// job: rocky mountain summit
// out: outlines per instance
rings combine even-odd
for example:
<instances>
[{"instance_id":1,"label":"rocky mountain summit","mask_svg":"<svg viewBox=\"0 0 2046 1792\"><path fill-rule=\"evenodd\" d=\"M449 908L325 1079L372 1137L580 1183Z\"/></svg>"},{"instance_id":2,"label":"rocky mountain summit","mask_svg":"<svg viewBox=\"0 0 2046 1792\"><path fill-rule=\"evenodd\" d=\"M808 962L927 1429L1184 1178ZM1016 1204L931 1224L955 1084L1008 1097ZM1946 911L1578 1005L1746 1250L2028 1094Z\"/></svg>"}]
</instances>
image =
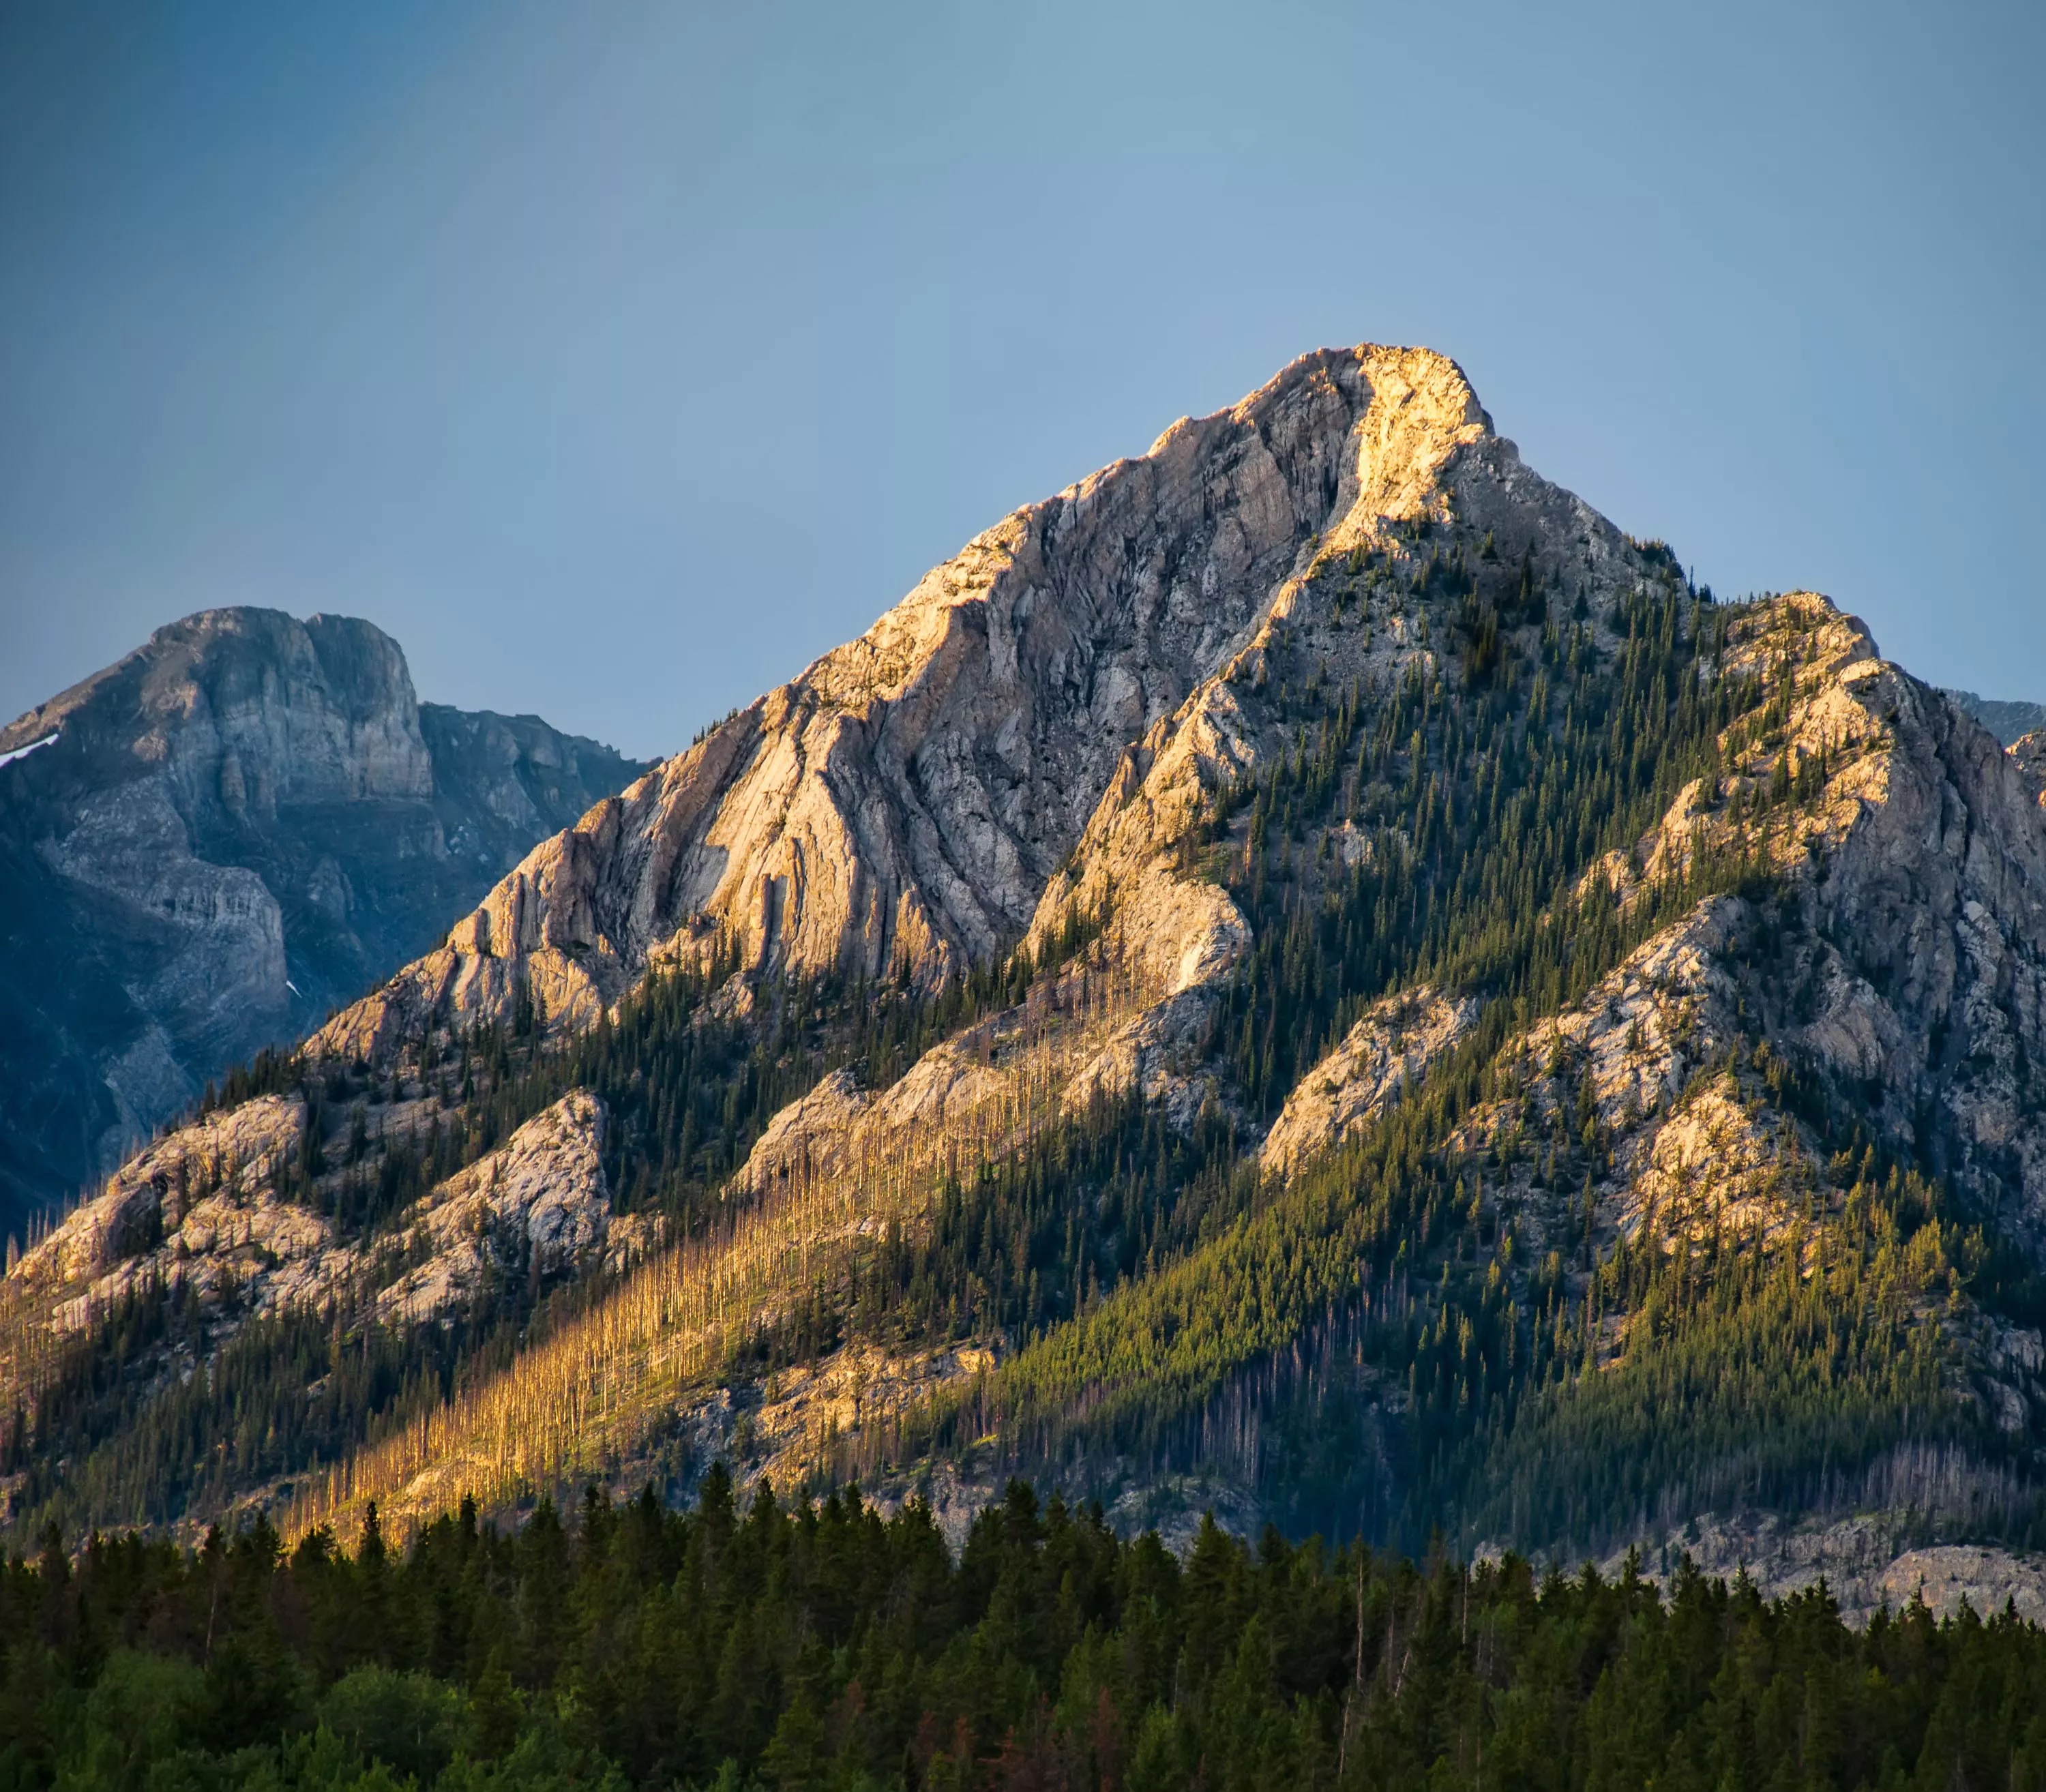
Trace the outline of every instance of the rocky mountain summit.
<instances>
[{"instance_id":1,"label":"rocky mountain summit","mask_svg":"<svg viewBox=\"0 0 2046 1792\"><path fill-rule=\"evenodd\" d=\"M713 1459L802 1488L843 1478L961 1512L1021 1469L1180 1536L1209 1506L1232 1523L1581 1553L1766 1536L1782 1563L1882 1588L1913 1559L1979 1588L2020 1584L2046 1515L2046 820L2036 740L2009 750L1815 593L1729 606L1524 464L1442 356L1371 345L1304 356L1264 389L981 535L871 629L533 850L430 950L248 1081L249 1104L154 1149L202 1150L203 1127L296 1124L267 1199L332 1265L388 1264L216 1301L338 1339L318 1374L247 1324L178 1389L184 1439L262 1396L268 1426L224 1481L93 1390L162 1371L160 1310L219 1247L189 1236L174 1274L149 1224L79 1216L0 1285L20 1425L17 1511L95 1518L118 1495L171 1524L257 1502L289 1529L423 1520L465 1493L505 1512L593 1478L686 1490ZM478 1247L497 1200L572 1244L514 1292L504 1252ZM376 1365L432 1336L435 1373L380 1382Z\"/></svg>"},{"instance_id":2,"label":"rocky mountain summit","mask_svg":"<svg viewBox=\"0 0 2046 1792\"><path fill-rule=\"evenodd\" d=\"M501 1015L524 988L553 1026L585 1026L655 963L699 962L724 938L755 972L909 972L925 988L1006 950L1022 935L1129 751L1246 645L1324 530L1351 512L1419 510L1433 468L1463 441L1488 435L1476 396L1450 362L1411 350L1376 349L1311 356L1229 411L1174 424L1143 457L1117 464L976 538L856 641L835 650L533 854L432 954L323 1034L322 1049L373 1054L432 1019Z\"/></svg>"},{"instance_id":3,"label":"rocky mountain summit","mask_svg":"<svg viewBox=\"0 0 2046 1792\"><path fill-rule=\"evenodd\" d=\"M0 730L1 1061L11 1089L0 1130L0 1190L10 1229L106 1170L225 1070L268 1043L286 1043L432 943L454 913L531 847L642 769L597 743L563 735L535 718L474 714L418 702L399 646L366 622L234 608L204 612L159 630L137 651Z\"/></svg>"}]
</instances>

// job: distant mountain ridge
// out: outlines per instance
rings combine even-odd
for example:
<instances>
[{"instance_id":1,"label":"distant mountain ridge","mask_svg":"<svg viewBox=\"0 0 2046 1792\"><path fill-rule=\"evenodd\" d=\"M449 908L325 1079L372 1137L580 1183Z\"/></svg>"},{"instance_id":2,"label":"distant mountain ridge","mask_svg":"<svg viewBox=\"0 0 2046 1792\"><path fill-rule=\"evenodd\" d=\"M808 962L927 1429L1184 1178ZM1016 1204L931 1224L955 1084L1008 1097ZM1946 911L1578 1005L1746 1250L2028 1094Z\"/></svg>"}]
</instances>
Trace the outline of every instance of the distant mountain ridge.
<instances>
[{"instance_id":1,"label":"distant mountain ridge","mask_svg":"<svg viewBox=\"0 0 2046 1792\"><path fill-rule=\"evenodd\" d=\"M157 630L140 649L0 729L0 1062L11 1091L0 1117L0 1230L20 1230L29 1215L101 1175L226 1068L268 1042L287 1042L430 945L456 914L532 846L643 769L596 742L563 734L540 720L419 703L399 645L360 619L236 607L202 612Z\"/></svg>"},{"instance_id":2,"label":"distant mountain ridge","mask_svg":"<svg viewBox=\"0 0 2046 1792\"><path fill-rule=\"evenodd\" d=\"M2046 730L2046 704L2021 701L1987 699L1971 692L1948 689L1942 692L1959 707L1987 727L2006 748L2025 737Z\"/></svg>"}]
</instances>

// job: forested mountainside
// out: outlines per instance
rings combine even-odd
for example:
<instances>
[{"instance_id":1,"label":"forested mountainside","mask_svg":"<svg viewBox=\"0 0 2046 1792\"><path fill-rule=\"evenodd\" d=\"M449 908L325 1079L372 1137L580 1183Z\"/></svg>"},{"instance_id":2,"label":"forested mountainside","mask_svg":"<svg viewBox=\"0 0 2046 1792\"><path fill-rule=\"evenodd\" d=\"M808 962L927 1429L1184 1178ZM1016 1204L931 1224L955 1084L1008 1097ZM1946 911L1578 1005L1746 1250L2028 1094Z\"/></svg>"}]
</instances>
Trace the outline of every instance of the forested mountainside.
<instances>
[{"instance_id":1,"label":"forested mountainside","mask_svg":"<svg viewBox=\"0 0 2046 1792\"><path fill-rule=\"evenodd\" d=\"M207 611L160 630L137 651L0 730L0 1230L23 1240L33 1222L108 1172L222 1073L267 1044L288 1045L416 955L532 846L644 769L595 742L562 734L539 720L418 703L400 646L366 622L238 607Z\"/></svg>"},{"instance_id":2,"label":"forested mountainside","mask_svg":"<svg viewBox=\"0 0 2046 1792\"><path fill-rule=\"evenodd\" d=\"M2046 770L1880 656L1859 624L1809 592L1727 604L1524 465L1446 360L1370 346L1307 356L1244 403L998 524L875 625L535 850L430 953L133 1160L0 1283L0 1363L15 1415L3 1459L17 1527L200 1524L260 1508L287 1537L425 1524L465 1498L505 1515L596 1480L685 1497L715 1462L794 1493L854 1478L890 1502L920 1491L955 1528L1016 1472L1183 1540L1208 1507L1237 1529L1603 1555L1633 1540L1833 1575L1858 1604L1912 1550L1972 1541L1978 1590L2037 1535L2044 1432Z\"/></svg>"}]
</instances>

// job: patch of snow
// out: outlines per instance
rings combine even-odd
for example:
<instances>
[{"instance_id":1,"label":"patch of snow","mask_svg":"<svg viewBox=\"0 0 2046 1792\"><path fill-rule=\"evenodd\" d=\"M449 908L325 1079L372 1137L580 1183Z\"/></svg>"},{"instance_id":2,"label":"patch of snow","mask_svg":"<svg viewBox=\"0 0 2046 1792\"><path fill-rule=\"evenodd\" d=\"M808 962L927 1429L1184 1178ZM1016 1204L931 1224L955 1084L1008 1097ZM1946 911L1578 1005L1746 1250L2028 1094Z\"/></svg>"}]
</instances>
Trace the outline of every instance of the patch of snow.
<instances>
[{"instance_id":1,"label":"patch of snow","mask_svg":"<svg viewBox=\"0 0 2046 1792\"><path fill-rule=\"evenodd\" d=\"M23 758L40 749L54 742L60 737L58 730L53 730L46 735L25 746L0 753L0 766L3 766Z\"/></svg>"}]
</instances>

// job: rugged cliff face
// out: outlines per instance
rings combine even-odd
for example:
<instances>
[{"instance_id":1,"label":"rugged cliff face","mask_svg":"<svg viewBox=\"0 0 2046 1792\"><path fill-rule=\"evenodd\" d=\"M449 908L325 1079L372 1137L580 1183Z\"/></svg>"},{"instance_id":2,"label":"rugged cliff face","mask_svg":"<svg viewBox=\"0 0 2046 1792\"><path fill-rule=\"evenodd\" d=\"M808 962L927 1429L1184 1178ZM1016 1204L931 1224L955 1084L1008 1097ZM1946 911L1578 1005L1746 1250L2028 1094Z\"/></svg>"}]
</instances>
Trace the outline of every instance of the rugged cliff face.
<instances>
[{"instance_id":1,"label":"rugged cliff face","mask_svg":"<svg viewBox=\"0 0 2046 1792\"><path fill-rule=\"evenodd\" d=\"M203 613L160 630L133 654L0 730L1 1063L13 1087L0 1135L0 1224L19 1232L28 1215L104 1172L222 1070L268 1043L288 1042L433 942L448 916L531 847L639 769L604 747L561 735L542 723L419 705L399 646L367 622L241 608Z\"/></svg>"},{"instance_id":2,"label":"rugged cliff face","mask_svg":"<svg viewBox=\"0 0 2046 1792\"><path fill-rule=\"evenodd\" d=\"M1100 1496L1122 1521L1179 1527L1208 1504L1236 1521L1571 1549L1770 1536L1785 1560L1876 1586L1906 1552L1959 1539L2009 1551L2046 1517L2046 821L2036 739L2009 750L1818 595L1714 605L1661 544L1635 541L1523 464L1450 361L1369 346L1307 356L1257 395L990 530L869 631L531 853L443 942L321 1031L263 1094L280 1116L318 1108L315 1173L275 1196L337 1227L325 1251L383 1262L401 1238L434 1267L311 1302L368 1340L488 1274L455 1247L506 1180L489 1154L558 1131L566 1090L607 1117L589 1146L613 1216L557 1272L595 1277L517 1344L337 1430L322 1393L273 1374L274 1446L214 1502L260 1497L293 1524L424 1516L468 1491L502 1507L593 1474L685 1486L715 1455L785 1483L834 1475L969 1503L1018 1466ZM71 1236L10 1278L0 1313L49 1451L128 1461L136 1432L74 1415L121 1351L123 1265L161 1242L80 1216ZM23 1509L93 1512L84 1479L33 1459ZM411 1145L433 1114L430 1199ZM2024 1561L2005 1553L1978 1579L2004 1586Z\"/></svg>"},{"instance_id":3,"label":"rugged cliff face","mask_svg":"<svg viewBox=\"0 0 2046 1792\"><path fill-rule=\"evenodd\" d=\"M1462 442L1489 435L1480 407L1453 364L1420 351L1367 349L1310 355L1231 410L1173 425L1148 452L1010 516L932 572L863 637L826 657L531 855L434 954L322 1034L322 1049L373 1057L431 1017L468 1020L504 1014L523 985L555 1026L583 1026L655 962L695 961L724 938L750 970L887 972L905 964L925 988L1015 943L1131 745L1175 711L1268 620L1276 595L1326 532L1351 514L1403 514L1423 505L1433 468Z\"/></svg>"}]
</instances>

